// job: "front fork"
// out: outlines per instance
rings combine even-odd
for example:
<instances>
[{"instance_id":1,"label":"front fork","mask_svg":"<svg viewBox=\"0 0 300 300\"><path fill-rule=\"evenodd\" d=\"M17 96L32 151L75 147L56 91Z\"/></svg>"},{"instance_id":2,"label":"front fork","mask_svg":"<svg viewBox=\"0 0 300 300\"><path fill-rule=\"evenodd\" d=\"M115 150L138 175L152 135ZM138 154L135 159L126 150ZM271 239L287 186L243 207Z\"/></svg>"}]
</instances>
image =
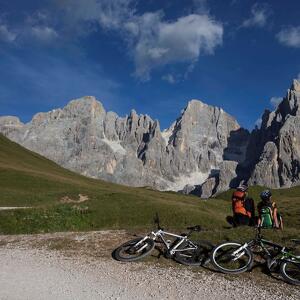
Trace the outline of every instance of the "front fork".
<instances>
[{"instance_id":1,"label":"front fork","mask_svg":"<svg viewBox=\"0 0 300 300\"><path fill-rule=\"evenodd\" d=\"M135 249L136 247L137 249L138 247L137 252L141 252L142 251L147 247L147 243L143 245L143 246L139 248L138 248L140 246L138 245L140 245L145 241L148 239L152 239L155 240L157 235L156 233L152 232L151 235L153 236L148 235L146 236L134 245L134 247Z\"/></svg>"},{"instance_id":2,"label":"front fork","mask_svg":"<svg viewBox=\"0 0 300 300\"><path fill-rule=\"evenodd\" d=\"M238 259L241 257L246 253L245 250L249 245L247 244L249 243L246 243L244 244L232 253L233 258L234 256L233 261L239 260Z\"/></svg>"}]
</instances>

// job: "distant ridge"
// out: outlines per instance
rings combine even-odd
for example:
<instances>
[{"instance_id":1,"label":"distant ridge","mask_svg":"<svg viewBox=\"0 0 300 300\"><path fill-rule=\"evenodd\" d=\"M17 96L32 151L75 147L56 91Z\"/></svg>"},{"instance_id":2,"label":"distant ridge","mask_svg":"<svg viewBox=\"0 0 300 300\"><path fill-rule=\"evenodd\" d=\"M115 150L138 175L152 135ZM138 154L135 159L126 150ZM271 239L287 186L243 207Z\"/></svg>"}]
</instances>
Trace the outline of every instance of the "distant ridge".
<instances>
[{"instance_id":1,"label":"distant ridge","mask_svg":"<svg viewBox=\"0 0 300 300\"><path fill-rule=\"evenodd\" d=\"M196 194L202 197L209 197L236 185L243 181L275 188L292 186L300 184L300 122L299 118L300 90L300 81L294 80L285 98L273 112L266 111L262 118L262 125L251 133L240 127L234 118L219 108L208 105L198 100L191 100L178 118L169 129L161 132L159 122L146 115L139 115L133 110L126 117L120 117L113 112L106 112L102 104L93 97L89 96L74 100L62 109L56 109L49 112L36 114L29 123L23 125L17 117L0 117L0 130L4 135L31 150L41 154L64 167L84 175L130 186L150 186L160 190L172 190Z\"/></svg>"}]
</instances>

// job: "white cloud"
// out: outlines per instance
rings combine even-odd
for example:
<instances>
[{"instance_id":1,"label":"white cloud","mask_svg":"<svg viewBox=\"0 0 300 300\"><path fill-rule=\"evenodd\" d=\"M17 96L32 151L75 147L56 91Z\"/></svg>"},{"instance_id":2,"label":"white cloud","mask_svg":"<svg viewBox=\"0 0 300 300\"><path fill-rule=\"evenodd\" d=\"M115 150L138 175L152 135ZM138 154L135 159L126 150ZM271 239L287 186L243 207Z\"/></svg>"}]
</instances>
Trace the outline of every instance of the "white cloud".
<instances>
[{"instance_id":1,"label":"white cloud","mask_svg":"<svg viewBox=\"0 0 300 300\"><path fill-rule=\"evenodd\" d=\"M281 102L282 102L283 98L281 97L272 97L270 100L271 105L276 109Z\"/></svg>"},{"instance_id":2,"label":"white cloud","mask_svg":"<svg viewBox=\"0 0 300 300\"><path fill-rule=\"evenodd\" d=\"M255 125L256 126L259 128L261 127L262 123L262 119L260 118L256 120Z\"/></svg>"},{"instance_id":3,"label":"white cloud","mask_svg":"<svg viewBox=\"0 0 300 300\"><path fill-rule=\"evenodd\" d=\"M39 40L43 42L47 42L55 40L57 37L58 39L58 34L53 28L46 26L35 26L30 29L32 35Z\"/></svg>"},{"instance_id":4,"label":"white cloud","mask_svg":"<svg viewBox=\"0 0 300 300\"><path fill-rule=\"evenodd\" d=\"M84 0L86 1L78 0L56 0L57 6L65 12L66 16L65 22L72 26L79 22L94 22L100 24L103 28L108 29L119 29L124 25L124 21L130 19L133 15L135 11L134 6L134 0Z\"/></svg>"},{"instance_id":5,"label":"white cloud","mask_svg":"<svg viewBox=\"0 0 300 300\"><path fill-rule=\"evenodd\" d=\"M190 73L192 73L195 67L195 63L191 63L187 68L183 76L184 80L187 80L189 76Z\"/></svg>"},{"instance_id":6,"label":"white cloud","mask_svg":"<svg viewBox=\"0 0 300 300\"><path fill-rule=\"evenodd\" d=\"M300 80L300 72L297 77L297 80Z\"/></svg>"},{"instance_id":7,"label":"white cloud","mask_svg":"<svg viewBox=\"0 0 300 300\"><path fill-rule=\"evenodd\" d=\"M163 20L163 16L160 11L155 13L148 13L143 15L138 18L139 30L139 34L133 52L136 69L136 76L147 81L150 77L150 72L155 68L163 66L168 64L180 62L196 62L201 54L213 54L216 47L222 44L223 28L221 24L215 21L207 15L192 14L181 18L173 22L167 22Z\"/></svg>"},{"instance_id":8,"label":"white cloud","mask_svg":"<svg viewBox=\"0 0 300 300\"><path fill-rule=\"evenodd\" d=\"M271 11L269 5L260 3L256 3L252 6L251 11L251 16L243 22L242 27L263 27L267 24L267 20L269 16Z\"/></svg>"},{"instance_id":9,"label":"white cloud","mask_svg":"<svg viewBox=\"0 0 300 300\"><path fill-rule=\"evenodd\" d=\"M281 30L276 36L279 42L284 45L287 46L296 48L300 48L300 26L296 27L291 27Z\"/></svg>"},{"instance_id":10,"label":"white cloud","mask_svg":"<svg viewBox=\"0 0 300 300\"><path fill-rule=\"evenodd\" d=\"M48 13L44 11L39 11L40 10L33 12L33 13L26 16L25 21L24 19L26 25L32 26L37 25L42 23L46 23L51 21L51 17L50 17L49 13Z\"/></svg>"},{"instance_id":11,"label":"white cloud","mask_svg":"<svg viewBox=\"0 0 300 300\"><path fill-rule=\"evenodd\" d=\"M100 28L110 34L116 34L125 42L126 51L133 61L135 66L135 76L142 80L149 80L152 71L170 64L185 63L189 66L195 65L201 55L212 55L217 47L223 44L223 25L217 21L203 8L207 7L207 0L194 0L194 5L198 8L196 13L183 16L171 21L166 19L163 11L149 12L138 14L136 8L136 0L54 0L55 5L51 11L37 11L25 18L23 28L18 28L18 38L26 42L30 37L43 42L47 42L61 39L86 35ZM13 33L5 26L0 24L0 38L10 41L16 40L17 34ZM192 71L190 66L186 74Z\"/></svg>"},{"instance_id":12,"label":"white cloud","mask_svg":"<svg viewBox=\"0 0 300 300\"><path fill-rule=\"evenodd\" d=\"M9 30L7 26L3 24L1 24L0 27L0 40L7 42L14 42L17 37L17 34L14 32L10 30Z\"/></svg>"},{"instance_id":13,"label":"white cloud","mask_svg":"<svg viewBox=\"0 0 300 300\"><path fill-rule=\"evenodd\" d=\"M12 42L16 41L21 42L32 42L32 38L40 41L45 42L51 41L59 37L58 32L51 26L47 24L52 22L51 17L45 13L39 12L41 11L36 11L30 15L26 15L24 19L22 24L19 24L15 26L13 31L8 29L7 25L0 23L0 40L3 40L7 42Z\"/></svg>"},{"instance_id":14,"label":"white cloud","mask_svg":"<svg viewBox=\"0 0 300 300\"><path fill-rule=\"evenodd\" d=\"M175 84L177 81L174 75L170 74L165 74L167 75L162 76L162 80L166 81L171 84Z\"/></svg>"},{"instance_id":15,"label":"white cloud","mask_svg":"<svg viewBox=\"0 0 300 300\"><path fill-rule=\"evenodd\" d=\"M132 0L103 0L97 3L100 5L99 23L100 21L101 25L107 28L114 28L118 29L119 27L123 25L123 21L125 20L129 20L133 15L135 11L134 8L131 7L133 2Z\"/></svg>"},{"instance_id":16,"label":"white cloud","mask_svg":"<svg viewBox=\"0 0 300 300\"><path fill-rule=\"evenodd\" d=\"M70 22L69 26L73 28L78 28L73 23L83 22L96 24L106 31L113 31L117 32L127 45L127 50L134 62L135 66L135 76L143 80L148 80L153 69L161 67L165 65L180 62L186 62L190 64L196 62L200 55L209 55L213 54L216 47L222 44L223 26L207 14L203 13L191 14L181 17L174 21L165 20L163 11L149 12L142 14L137 14L134 0L88 0L84 1L78 0L69 0L57 1L59 6L66 14L65 22ZM195 4L199 9L207 5L205 0L195 0Z\"/></svg>"}]
</instances>

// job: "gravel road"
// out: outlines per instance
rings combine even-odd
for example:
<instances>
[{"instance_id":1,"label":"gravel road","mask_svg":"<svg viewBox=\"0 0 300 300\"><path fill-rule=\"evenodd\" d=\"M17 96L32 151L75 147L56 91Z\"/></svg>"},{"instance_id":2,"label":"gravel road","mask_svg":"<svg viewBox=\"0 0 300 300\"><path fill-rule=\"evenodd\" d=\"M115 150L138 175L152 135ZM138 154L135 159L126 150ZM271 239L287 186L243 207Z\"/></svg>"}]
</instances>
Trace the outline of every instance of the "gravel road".
<instances>
[{"instance_id":1,"label":"gravel road","mask_svg":"<svg viewBox=\"0 0 300 300\"><path fill-rule=\"evenodd\" d=\"M163 264L150 261L135 263L121 263L114 260L109 255L114 243L116 234L110 239L112 232L98 232L96 238L91 239L91 235L87 234L62 234L58 235L14 236L0 236L0 299L7 299L11 300L18 299L73 299L180 299L241 299L245 300L250 299L300 299L300 292L299 288L291 286L274 279L261 282L248 276L231 277L197 268L189 268L171 263ZM97 251L92 245L103 238L104 244ZM69 247L77 243L81 247ZM104 243L109 239L111 243ZM59 244L61 249L57 250ZM54 248L52 243L56 243ZM103 255L106 251L108 255Z\"/></svg>"}]
</instances>

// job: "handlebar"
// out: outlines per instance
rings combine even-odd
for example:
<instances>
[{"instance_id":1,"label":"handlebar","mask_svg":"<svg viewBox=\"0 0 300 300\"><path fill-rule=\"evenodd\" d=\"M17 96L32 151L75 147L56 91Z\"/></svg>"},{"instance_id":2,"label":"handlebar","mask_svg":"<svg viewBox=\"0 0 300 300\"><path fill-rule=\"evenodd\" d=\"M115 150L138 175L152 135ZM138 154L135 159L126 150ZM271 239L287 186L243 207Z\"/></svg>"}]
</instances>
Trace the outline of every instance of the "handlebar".
<instances>
[{"instance_id":1,"label":"handlebar","mask_svg":"<svg viewBox=\"0 0 300 300\"><path fill-rule=\"evenodd\" d=\"M156 212L154 219L154 223L157 224L157 228L160 230L163 230L163 228L161 228L160 223L160 221L158 213Z\"/></svg>"}]
</instances>

